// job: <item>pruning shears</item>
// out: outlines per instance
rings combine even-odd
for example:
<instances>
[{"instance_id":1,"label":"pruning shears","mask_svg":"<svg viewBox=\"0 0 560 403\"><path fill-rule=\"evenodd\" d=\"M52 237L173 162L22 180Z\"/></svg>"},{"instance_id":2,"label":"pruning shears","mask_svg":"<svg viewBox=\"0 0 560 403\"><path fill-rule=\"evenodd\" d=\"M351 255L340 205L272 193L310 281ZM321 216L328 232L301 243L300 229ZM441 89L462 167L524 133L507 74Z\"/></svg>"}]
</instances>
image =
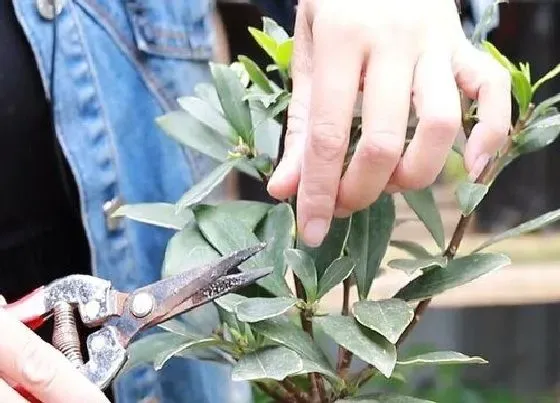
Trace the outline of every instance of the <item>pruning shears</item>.
<instances>
[{"instance_id":1,"label":"pruning shears","mask_svg":"<svg viewBox=\"0 0 560 403\"><path fill-rule=\"evenodd\" d=\"M52 315L55 319L53 343L89 380L103 390L113 381L128 359L127 349L135 336L141 332L197 307L208 303L221 296L253 283L271 273L271 268L254 269L242 272L236 270L238 266L265 248L265 242L251 247L237 251L214 262L195 268L190 268L178 274L126 293L114 289L109 281L86 275L72 275L58 279L37 289L30 294L15 302L1 307L34 330L42 326ZM88 361L84 363L81 356L77 332L72 314L76 307L84 326L101 328L87 337ZM24 390L16 387L19 393L30 401L37 401Z\"/></svg>"}]
</instances>

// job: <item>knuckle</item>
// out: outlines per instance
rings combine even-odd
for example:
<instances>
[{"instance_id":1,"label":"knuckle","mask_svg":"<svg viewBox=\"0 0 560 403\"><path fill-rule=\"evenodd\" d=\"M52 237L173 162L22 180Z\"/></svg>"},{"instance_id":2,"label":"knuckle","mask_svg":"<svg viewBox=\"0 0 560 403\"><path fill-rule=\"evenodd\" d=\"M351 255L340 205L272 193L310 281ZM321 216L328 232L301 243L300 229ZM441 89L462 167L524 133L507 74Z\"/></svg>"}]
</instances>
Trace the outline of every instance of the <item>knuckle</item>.
<instances>
[{"instance_id":1,"label":"knuckle","mask_svg":"<svg viewBox=\"0 0 560 403\"><path fill-rule=\"evenodd\" d=\"M53 362L53 358L45 348L45 343L37 337L30 336L26 341L20 355L20 360L16 365L22 377L28 384L32 385L36 388L43 390L48 390L55 379L57 371Z\"/></svg>"},{"instance_id":2,"label":"knuckle","mask_svg":"<svg viewBox=\"0 0 560 403\"><path fill-rule=\"evenodd\" d=\"M462 123L460 114L458 113L448 112L450 113L442 113L431 115L424 117L424 124L428 133L430 133L435 145L445 144L449 142L450 139L455 137L459 131Z\"/></svg>"},{"instance_id":3,"label":"knuckle","mask_svg":"<svg viewBox=\"0 0 560 403\"><path fill-rule=\"evenodd\" d=\"M335 124L328 122L319 122L313 124L309 141L309 145L312 153L324 162L333 162L342 158L346 154L347 139L343 131L338 128Z\"/></svg>"},{"instance_id":4,"label":"knuckle","mask_svg":"<svg viewBox=\"0 0 560 403\"><path fill-rule=\"evenodd\" d=\"M382 162L394 164L401 158L402 147L396 134L389 133L382 135L376 134L367 137L369 138L363 142L360 152L365 160L370 161Z\"/></svg>"}]
</instances>

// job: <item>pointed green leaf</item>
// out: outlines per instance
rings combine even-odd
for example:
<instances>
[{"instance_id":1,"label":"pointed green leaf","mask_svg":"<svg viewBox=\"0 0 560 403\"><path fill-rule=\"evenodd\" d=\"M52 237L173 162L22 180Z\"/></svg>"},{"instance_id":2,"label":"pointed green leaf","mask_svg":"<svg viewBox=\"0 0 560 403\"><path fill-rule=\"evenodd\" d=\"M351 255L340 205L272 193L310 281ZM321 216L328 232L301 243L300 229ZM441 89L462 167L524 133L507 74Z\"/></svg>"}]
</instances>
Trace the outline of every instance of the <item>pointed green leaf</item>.
<instances>
[{"instance_id":1,"label":"pointed green leaf","mask_svg":"<svg viewBox=\"0 0 560 403\"><path fill-rule=\"evenodd\" d=\"M483 49L487 52L497 61L505 68L511 73L513 71L518 71L515 65L505 56L491 43L487 41L482 41L482 45Z\"/></svg>"},{"instance_id":2,"label":"pointed green leaf","mask_svg":"<svg viewBox=\"0 0 560 403\"><path fill-rule=\"evenodd\" d=\"M463 364L487 364L488 362L482 358L477 356L468 356L458 352L448 351L437 351L439 352L434 352L422 354L404 359L397 362L398 365L420 365L433 364L440 365Z\"/></svg>"},{"instance_id":3,"label":"pointed green leaf","mask_svg":"<svg viewBox=\"0 0 560 403\"><path fill-rule=\"evenodd\" d=\"M297 248L306 252L314 259L318 277L320 278L331 263L336 259L342 256L343 251L348 233L350 222L350 218L338 219L334 218L331 223L330 228L322 244L316 248L310 248L298 239Z\"/></svg>"},{"instance_id":4,"label":"pointed green leaf","mask_svg":"<svg viewBox=\"0 0 560 403\"><path fill-rule=\"evenodd\" d=\"M223 309L230 313L236 313L237 307L240 304L249 300L247 297L233 293L229 293L218 298L213 301Z\"/></svg>"},{"instance_id":5,"label":"pointed green leaf","mask_svg":"<svg viewBox=\"0 0 560 403\"><path fill-rule=\"evenodd\" d=\"M249 146L253 146L253 138L251 137L252 129L252 122L248 103L242 100L245 90L236 73L226 65L210 63L211 71L223 111L230 125L234 128L236 132Z\"/></svg>"},{"instance_id":6,"label":"pointed green leaf","mask_svg":"<svg viewBox=\"0 0 560 403\"><path fill-rule=\"evenodd\" d=\"M258 351L242 356L240 360L236 363L232 371L232 380L235 381L267 380L272 379L280 381L303 370L303 363L301 358L293 351L284 347L275 347Z\"/></svg>"},{"instance_id":7,"label":"pointed green leaf","mask_svg":"<svg viewBox=\"0 0 560 403\"><path fill-rule=\"evenodd\" d=\"M288 265L301 282L305 290L306 296L306 300L311 303L315 300L317 293L317 277L315 265L311 256L302 250L294 249L289 249L284 252L286 261Z\"/></svg>"},{"instance_id":8,"label":"pointed green leaf","mask_svg":"<svg viewBox=\"0 0 560 403\"><path fill-rule=\"evenodd\" d=\"M555 114L550 116L545 116L535 119L527 128L523 130L515 140L515 150L521 154L525 154L539 150L553 143L560 134L560 114Z\"/></svg>"},{"instance_id":9,"label":"pointed green leaf","mask_svg":"<svg viewBox=\"0 0 560 403\"><path fill-rule=\"evenodd\" d=\"M435 268L427 272L413 280L398 292L395 297L406 301L419 300L432 297L445 291L462 285L470 282L486 274L506 266L511 263L510 259L504 254L475 254L455 259L448 262L446 268Z\"/></svg>"},{"instance_id":10,"label":"pointed green leaf","mask_svg":"<svg viewBox=\"0 0 560 403\"><path fill-rule=\"evenodd\" d=\"M219 203L216 207L220 210L222 214L234 216L238 220L244 223L249 228L253 230L257 225L275 205L263 202L243 200L226 200Z\"/></svg>"},{"instance_id":11,"label":"pointed green leaf","mask_svg":"<svg viewBox=\"0 0 560 403\"><path fill-rule=\"evenodd\" d=\"M400 240L390 240L390 246L403 250L409 254L413 257L420 259L428 259L432 257L431 253L427 250L421 245L417 243L412 241Z\"/></svg>"},{"instance_id":12,"label":"pointed green leaf","mask_svg":"<svg viewBox=\"0 0 560 403\"><path fill-rule=\"evenodd\" d=\"M166 134L182 144L214 159L220 162L225 161L229 155L229 150L234 146L227 139L215 131L203 124L188 113L183 111L173 111L156 118L156 122Z\"/></svg>"},{"instance_id":13,"label":"pointed green leaf","mask_svg":"<svg viewBox=\"0 0 560 403\"><path fill-rule=\"evenodd\" d=\"M473 253L486 248L491 245L504 240L526 234L543 228L559 220L560 218L560 209L558 209L544 214L536 218L519 225L500 234L494 236L488 239L473 251Z\"/></svg>"},{"instance_id":14,"label":"pointed green leaf","mask_svg":"<svg viewBox=\"0 0 560 403\"><path fill-rule=\"evenodd\" d=\"M239 162L237 159L232 159L224 162L218 166L210 173L199 182L192 186L181 198L177 203L176 210L179 213L185 209L190 207L198 203L211 193L215 188L221 184L226 177Z\"/></svg>"},{"instance_id":15,"label":"pointed green leaf","mask_svg":"<svg viewBox=\"0 0 560 403\"><path fill-rule=\"evenodd\" d=\"M321 277L319 283L317 298L320 299L329 292L332 288L341 283L351 275L355 267L355 263L350 257L343 256L333 261L325 271Z\"/></svg>"},{"instance_id":16,"label":"pointed green leaf","mask_svg":"<svg viewBox=\"0 0 560 403\"><path fill-rule=\"evenodd\" d=\"M529 126L538 118L543 116L543 115L547 114L554 105L560 102L560 93L546 99L538 104L535 108L527 124Z\"/></svg>"},{"instance_id":17,"label":"pointed green leaf","mask_svg":"<svg viewBox=\"0 0 560 403\"><path fill-rule=\"evenodd\" d=\"M356 302L352 308L356 319L363 325L385 337L390 342L395 344L401 335L412 320L414 316L414 311L406 302L396 299L390 299L379 301L369 301L365 300Z\"/></svg>"},{"instance_id":18,"label":"pointed green leaf","mask_svg":"<svg viewBox=\"0 0 560 403\"><path fill-rule=\"evenodd\" d=\"M560 74L560 64L557 64L553 69L548 72L542 77L533 85L532 90L534 92L536 92L538 88L546 82L554 78L559 74Z\"/></svg>"},{"instance_id":19,"label":"pointed green leaf","mask_svg":"<svg viewBox=\"0 0 560 403\"><path fill-rule=\"evenodd\" d=\"M260 154L265 154L269 156L276 156L278 152L278 147L280 142L281 132L281 126L273 117L269 116L269 112L264 106L252 101L251 104L251 113L253 117L253 121L255 122L254 128L255 146Z\"/></svg>"},{"instance_id":20,"label":"pointed green leaf","mask_svg":"<svg viewBox=\"0 0 560 403\"><path fill-rule=\"evenodd\" d=\"M456 199L459 205L461 211L464 216L468 216L472 214L475 210L480 202L483 200L489 189L490 188L486 185L478 183L466 182L467 181L459 183L455 192Z\"/></svg>"},{"instance_id":21,"label":"pointed green leaf","mask_svg":"<svg viewBox=\"0 0 560 403\"><path fill-rule=\"evenodd\" d=\"M277 56L278 42L272 37L264 32L253 27L248 28L250 34L251 34L259 46L275 61Z\"/></svg>"},{"instance_id":22,"label":"pointed green leaf","mask_svg":"<svg viewBox=\"0 0 560 403\"><path fill-rule=\"evenodd\" d=\"M195 96L201 99L206 102L223 115L223 109L220 103L220 101L217 93L216 88L212 83L206 82L201 82L196 84L194 88L194 92Z\"/></svg>"},{"instance_id":23,"label":"pointed green leaf","mask_svg":"<svg viewBox=\"0 0 560 403\"><path fill-rule=\"evenodd\" d=\"M167 203L140 203L121 206L112 216L115 217L126 217L132 220L157 226L170 229L181 230L189 221L193 219L193 213L189 210L184 210L180 212L176 213L175 205Z\"/></svg>"},{"instance_id":24,"label":"pointed green leaf","mask_svg":"<svg viewBox=\"0 0 560 403\"><path fill-rule=\"evenodd\" d=\"M338 316L331 315L325 316L314 317L313 322L321 327L325 333L331 337L335 342L350 351L363 360L377 368L385 377L390 377L396 363L396 348L384 338L377 333L361 325L352 318L347 316Z\"/></svg>"},{"instance_id":25,"label":"pointed green leaf","mask_svg":"<svg viewBox=\"0 0 560 403\"><path fill-rule=\"evenodd\" d=\"M252 230L235 217L223 212L218 208L214 206L202 205L198 205L193 210L199 228L207 241L224 256L238 250L253 246L261 242ZM283 276L279 276L275 273L268 276L257 281L258 284L273 294L279 296L291 296L291 291L287 285ZM262 251L238 267L243 270L262 268L270 266L265 253ZM267 244L267 250L271 245Z\"/></svg>"},{"instance_id":26,"label":"pointed green leaf","mask_svg":"<svg viewBox=\"0 0 560 403\"><path fill-rule=\"evenodd\" d=\"M430 268L439 267L445 267L447 263L447 259L442 256L433 256L433 257L422 259L395 259L388 262L388 266L394 269L401 270L410 275L414 274L419 270Z\"/></svg>"},{"instance_id":27,"label":"pointed green leaf","mask_svg":"<svg viewBox=\"0 0 560 403\"><path fill-rule=\"evenodd\" d=\"M285 70L289 68L291 62L293 51L293 39L289 39L278 46L277 52L276 61L280 68L285 69Z\"/></svg>"},{"instance_id":28,"label":"pointed green leaf","mask_svg":"<svg viewBox=\"0 0 560 403\"><path fill-rule=\"evenodd\" d=\"M252 324L253 330L271 340L287 347L296 352L302 357L314 363L317 367L317 372L323 373L332 377L336 377L327 359L323 353L314 342L312 338L300 328L286 318L282 317L278 317L268 320Z\"/></svg>"},{"instance_id":29,"label":"pointed green leaf","mask_svg":"<svg viewBox=\"0 0 560 403\"><path fill-rule=\"evenodd\" d=\"M438 208L436 204L432 189L428 187L422 190L405 192L402 194L404 198L409 206L423 223L432 236L439 248L443 250L445 247L445 238L443 224Z\"/></svg>"},{"instance_id":30,"label":"pointed green leaf","mask_svg":"<svg viewBox=\"0 0 560 403\"><path fill-rule=\"evenodd\" d=\"M195 223L189 223L187 226L173 236L168 243L165 252L162 273L163 277L168 277L213 261L219 259L220 255L207 241L201 233Z\"/></svg>"},{"instance_id":31,"label":"pointed green leaf","mask_svg":"<svg viewBox=\"0 0 560 403\"><path fill-rule=\"evenodd\" d=\"M519 106L521 116L525 115L528 109L528 107L532 99L532 94L531 85L528 81L526 77L520 70L515 70L511 71L511 75L512 81L511 80L512 90L513 94Z\"/></svg>"},{"instance_id":32,"label":"pointed green leaf","mask_svg":"<svg viewBox=\"0 0 560 403\"><path fill-rule=\"evenodd\" d=\"M296 298L283 297L271 298L262 298L257 297L253 298L250 298L236 305L236 310L237 316L240 321L250 323L257 322L284 314L286 312L296 304L297 300Z\"/></svg>"},{"instance_id":33,"label":"pointed green leaf","mask_svg":"<svg viewBox=\"0 0 560 403\"><path fill-rule=\"evenodd\" d=\"M263 25L263 31L274 39L277 43L282 43L289 39L287 32L275 21L271 18L267 17L262 17Z\"/></svg>"},{"instance_id":34,"label":"pointed green leaf","mask_svg":"<svg viewBox=\"0 0 560 403\"><path fill-rule=\"evenodd\" d=\"M347 243L348 255L357 263L354 271L360 299L366 299L373 281L379 269L382 260L386 252L392 232L395 219L395 207L393 199L390 195L383 194L372 206L368 208L353 214Z\"/></svg>"},{"instance_id":35,"label":"pointed green leaf","mask_svg":"<svg viewBox=\"0 0 560 403\"><path fill-rule=\"evenodd\" d=\"M199 98L189 96L185 97L182 97L177 100L182 109L205 126L213 130L228 140L229 143L236 144L237 142L237 136L234 130L220 111L215 109L207 102Z\"/></svg>"},{"instance_id":36,"label":"pointed green leaf","mask_svg":"<svg viewBox=\"0 0 560 403\"><path fill-rule=\"evenodd\" d=\"M198 349L213 346L219 346L223 344L221 340L214 338L206 338L198 340L194 340L183 343L178 346L170 348L167 350L161 352L155 356L153 365L155 370L158 371L162 369L166 362L174 357L179 355L183 355L189 351L187 350Z\"/></svg>"},{"instance_id":37,"label":"pointed green leaf","mask_svg":"<svg viewBox=\"0 0 560 403\"><path fill-rule=\"evenodd\" d=\"M273 94L273 89L266 75L254 61L243 55L239 55L238 59L245 67L247 71L252 82L265 92L269 94Z\"/></svg>"},{"instance_id":38,"label":"pointed green leaf","mask_svg":"<svg viewBox=\"0 0 560 403\"><path fill-rule=\"evenodd\" d=\"M275 276L274 280L266 280L278 283L282 290L287 291L288 294L284 293L283 295L290 295L292 294L285 282L285 277L287 265L283 251L294 246L296 231L296 226L294 213L291 207L288 203L279 203L270 209L264 218L256 228L255 233L259 240L267 243L267 247L261 253L261 257L267 266L274 266L274 272L269 277Z\"/></svg>"}]
</instances>

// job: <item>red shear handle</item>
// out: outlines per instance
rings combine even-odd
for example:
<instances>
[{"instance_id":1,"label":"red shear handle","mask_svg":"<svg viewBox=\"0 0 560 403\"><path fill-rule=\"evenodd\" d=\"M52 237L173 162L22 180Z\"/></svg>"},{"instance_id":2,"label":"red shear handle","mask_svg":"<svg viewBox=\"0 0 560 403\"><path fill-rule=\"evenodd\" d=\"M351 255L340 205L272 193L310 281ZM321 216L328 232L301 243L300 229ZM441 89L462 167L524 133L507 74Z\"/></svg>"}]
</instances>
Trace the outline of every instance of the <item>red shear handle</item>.
<instances>
[{"instance_id":1,"label":"red shear handle","mask_svg":"<svg viewBox=\"0 0 560 403\"><path fill-rule=\"evenodd\" d=\"M13 389L17 392L26 400L30 403L43 403L39 400L26 390L24 389L20 386L17 386Z\"/></svg>"},{"instance_id":2,"label":"red shear handle","mask_svg":"<svg viewBox=\"0 0 560 403\"><path fill-rule=\"evenodd\" d=\"M44 298L44 287L43 285L19 300L15 302L2 306L2 308L10 314L16 317L20 321L33 330L40 328L45 322L47 313Z\"/></svg>"}]
</instances>

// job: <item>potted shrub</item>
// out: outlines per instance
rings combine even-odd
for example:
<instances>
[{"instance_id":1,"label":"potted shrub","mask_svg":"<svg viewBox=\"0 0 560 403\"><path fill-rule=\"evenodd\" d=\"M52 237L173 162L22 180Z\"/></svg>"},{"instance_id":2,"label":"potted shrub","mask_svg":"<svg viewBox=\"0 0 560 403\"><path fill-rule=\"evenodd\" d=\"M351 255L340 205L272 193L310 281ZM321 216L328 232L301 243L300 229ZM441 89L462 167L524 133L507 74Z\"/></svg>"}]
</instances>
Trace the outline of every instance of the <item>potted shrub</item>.
<instances>
[{"instance_id":1,"label":"potted shrub","mask_svg":"<svg viewBox=\"0 0 560 403\"><path fill-rule=\"evenodd\" d=\"M352 400L367 402L424 402L411 396L391 396L380 391L364 392L363 385L373 378L379 384L403 377L408 368L416 365L485 364L484 358L448 351L435 351L413 356L405 356L399 348L418 322L434 296L511 264L505 254L484 252L487 247L502 240L539 229L560 218L560 211L553 211L501 234L490 237L475 250L459 252L461 241L477 206L487 193L494 179L512 160L551 144L560 132L560 114L554 105L560 101L560 94L535 105L531 100L539 87L560 72L560 65L538 80L532 79L528 63L514 65L491 44L480 40L476 42L510 71L512 79L512 92L518 110L505 146L475 181L465 180L456 187L455 195L461 215L452 235L447 239L431 188L394 195L384 194L372 205L346 219L335 219L323 244L317 248L308 248L297 239L294 202L271 203L238 200L208 203L206 197L234 170L253 176L265 184L281 154L286 110L290 100L290 62L293 40L274 21L264 18L262 29L250 28L250 33L272 60L264 72L251 60L243 56L230 65L211 64L213 82L198 84L194 96L178 99L182 109L163 115L157 121L165 133L189 148L216 161L217 167L174 204L156 203L123 206L115 215L176 230L168 246L162 270L164 277L211 260L235 250L264 241L268 244L264 251L241 266L242 271L265 266L274 268L274 273L238 294L226 295L190 314L213 318L207 329L190 327L179 317L160 326L165 332L148 336L133 344L127 369L141 361L149 361L160 369L170 357L181 356L229 363L234 380L250 381L269 402L342 402ZM394 197L403 197L432 236L439 252L433 253L408 239L393 239L393 229L401 223L395 217ZM407 251L408 258L389 261L387 266L406 272L411 280L390 299L376 300L370 298L370 289L380 274L381 264L389 247ZM335 287L343 287L339 314L326 312L321 300ZM476 102L465 107L463 118L466 137L476 117ZM318 337L322 335L339 346L335 358L326 353ZM352 131L352 140L360 137L360 117L356 116ZM462 150L458 143L452 150L461 159ZM350 302L351 291L357 294L356 302ZM485 21L490 21L492 7L487 13ZM270 74L276 74L279 80L273 81ZM352 156L352 144L346 157Z\"/></svg>"}]
</instances>

